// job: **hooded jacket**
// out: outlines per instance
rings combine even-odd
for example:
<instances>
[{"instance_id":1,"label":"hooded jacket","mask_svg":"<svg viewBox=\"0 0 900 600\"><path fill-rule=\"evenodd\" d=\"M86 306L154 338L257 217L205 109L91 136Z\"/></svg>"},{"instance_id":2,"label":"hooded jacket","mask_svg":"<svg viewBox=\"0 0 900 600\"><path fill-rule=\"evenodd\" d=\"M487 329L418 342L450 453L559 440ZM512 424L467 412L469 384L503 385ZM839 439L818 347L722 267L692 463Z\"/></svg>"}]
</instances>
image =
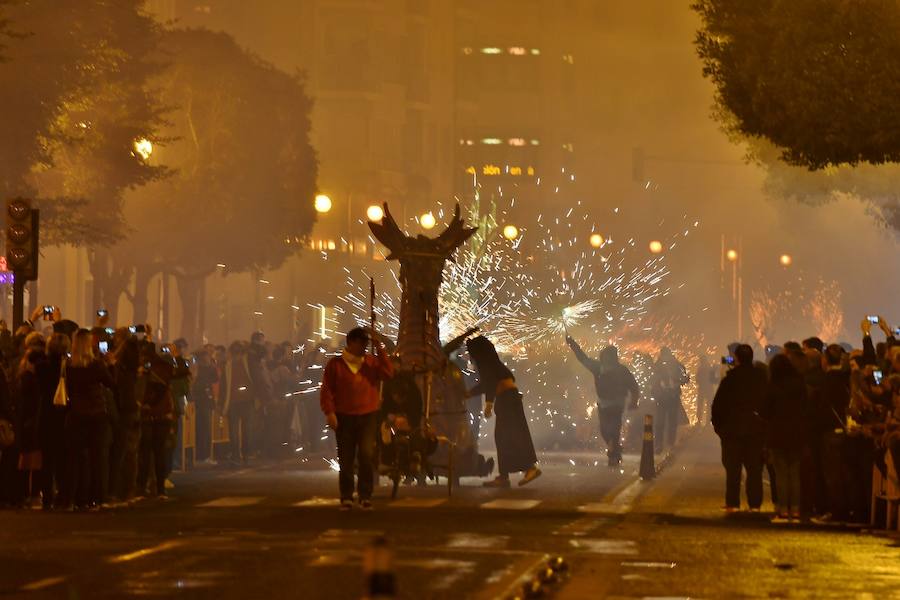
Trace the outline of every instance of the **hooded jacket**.
<instances>
[{"instance_id":1,"label":"hooded jacket","mask_svg":"<svg viewBox=\"0 0 900 600\"><path fill-rule=\"evenodd\" d=\"M767 381L765 372L751 365L739 365L727 373L716 392L711 409L712 423L716 432L721 439L752 436L762 436L765 432L763 417L767 391Z\"/></svg>"},{"instance_id":2,"label":"hooded jacket","mask_svg":"<svg viewBox=\"0 0 900 600\"><path fill-rule=\"evenodd\" d=\"M593 374L596 392L598 397L598 405L601 409L608 408L623 408L630 397L632 405L636 405L640 393L640 389L634 377L628 369L618 361L618 349L614 346L608 346L602 350L596 360L587 356L573 339L570 344L579 362Z\"/></svg>"}]
</instances>

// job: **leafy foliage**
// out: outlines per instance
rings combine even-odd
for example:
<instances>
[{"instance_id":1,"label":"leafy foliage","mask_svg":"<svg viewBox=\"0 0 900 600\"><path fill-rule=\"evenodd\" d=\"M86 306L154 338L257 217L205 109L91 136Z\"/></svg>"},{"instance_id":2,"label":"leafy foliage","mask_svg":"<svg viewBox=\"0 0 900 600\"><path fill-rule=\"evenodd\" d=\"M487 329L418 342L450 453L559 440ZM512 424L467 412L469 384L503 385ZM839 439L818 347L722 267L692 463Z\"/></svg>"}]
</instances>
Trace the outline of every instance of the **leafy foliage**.
<instances>
[{"instance_id":1,"label":"leafy foliage","mask_svg":"<svg viewBox=\"0 0 900 600\"><path fill-rule=\"evenodd\" d=\"M695 41L705 72L717 88L717 116L727 128L743 136L769 140L788 164L814 169L841 164L900 162L900 21L900 3L891 0L698 0L692 5L704 23Z\"/></svg>"}]
</instances>

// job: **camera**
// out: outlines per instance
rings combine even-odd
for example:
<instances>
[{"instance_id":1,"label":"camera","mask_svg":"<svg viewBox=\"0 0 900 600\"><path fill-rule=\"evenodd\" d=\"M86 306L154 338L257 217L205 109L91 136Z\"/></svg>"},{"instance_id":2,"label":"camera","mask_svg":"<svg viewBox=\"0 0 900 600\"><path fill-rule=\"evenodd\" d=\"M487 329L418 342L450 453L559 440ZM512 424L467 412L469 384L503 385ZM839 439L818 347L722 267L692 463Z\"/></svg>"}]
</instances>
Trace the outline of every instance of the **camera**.
<instances>
[{"instance_id":1,"label":"camera","mask_svg":"<svg viewBox=\"0 0 900 600\"><path fill-rule=\"evenodd\" d=\"M47 316L48 316L52 315L55 311L55 307L51 305L45 305L43 308L43 314Z\"/></svg>"},{"instance_id":2,"label":"camera","mask_svg":"<svg viewBox=\"0 0 900 600\"><path fill-rule=\"evenodd\" d=\"M882 383L883 379L883 371L881 370L875 370L873 373L874 380L876 385L880 385Z\"/></svg>"},{"instance_id":3,"label":"camera","mask_svg":"<svg viewBox=\"0 0 900 600\"><path fill-rule=\"evenodd\" d=\"M104 329L104 331L106 334L111 336L114 335L115 331L113 328L109 327L108 327Z\"/></svg>"},{"instance_id":4,"label":"camera","mask_svg":"<svg viewBox=\"0 0 900 600\"><path fill-rule=\"evenodd\" d=\"M168 354L172 353L171 352L168 346L163 346L161 349L162 352Z\"/></svg>"},{"instance_id":5,"label":"camera","mask_svg":"<svg viewBox=\"0 0 900 600\"><path fill-rule=\"evenodd\" d=\"M140 324L142 325L132 325L128 327L128 329L131 334L142 333L146 333L146 329L145 325Z\"/></svg>"}]
</instances>

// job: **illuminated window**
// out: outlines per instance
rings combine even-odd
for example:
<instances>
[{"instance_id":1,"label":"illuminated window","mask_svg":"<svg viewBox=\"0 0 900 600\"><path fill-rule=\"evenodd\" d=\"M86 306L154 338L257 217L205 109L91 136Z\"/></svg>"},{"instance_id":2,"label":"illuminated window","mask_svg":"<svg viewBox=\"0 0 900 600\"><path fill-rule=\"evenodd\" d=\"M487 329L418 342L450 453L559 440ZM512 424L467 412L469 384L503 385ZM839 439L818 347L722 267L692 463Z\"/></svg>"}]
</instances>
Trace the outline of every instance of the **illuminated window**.
<instances>
[{"instance_id":1,"label":"illuminated window","mask_svg":"<svg viewBox=\"0 0 900 600\"><path fill-rule=\"evenodd\" d=\"M535 56L540 55L540 50L535 48L534 48L532 49L531 50L531 54Z\"/></svg>"},{"instance_id":2,"label":"illuminated window","mask_svg":"<svg viewBox=\"0 0 900 600\"><path fill-rule=\"evenodd\" d=\"M535 139L532 139L531 142L530 142L532 146L536 146L540 144L539 140Z\"/></svg>"},{"instance_id":3,"label":"illuminated window","mask_svg":"<svg viewBox=\"0 0 900 600\"><path fill-rule=\"evenodd\" d=\"M528 176L534 176L535 174L535 169L531 166L530 165L527 169L527 172Z\"/></svg>"},{"instance_id":4,"label":"illuminated window","mask_svg":"<svg viewBox=\"0 0 900 600\"><path fill-rule=\"evenodd\" d=\"M525 48L521 47L511 47L509 48L508 49L508 53L512 55L520 56L524 56L527 52Z\"/></svg>"},{"instance_id":5,"label":"illuminated window","mask_svg":"<svg viewBox=\"0 0 900 600\"><path fill-rule=\"evenodd\" d=\"M489 55L494 55L501 54L502 50L500 48L494 47L487 47L481 49L481 53Z\"/></svg>"},{"instance_id":6,"label":"illuminated window","mask_svg":"<svg viewBox=\"0 0 900 600\"><path fill-rule=\"evenodd\" d=\"M565 62L569 64L574 64L574 58L572 54L564 54L562 58L564 62Z\"/></svg>"}]
</instances>

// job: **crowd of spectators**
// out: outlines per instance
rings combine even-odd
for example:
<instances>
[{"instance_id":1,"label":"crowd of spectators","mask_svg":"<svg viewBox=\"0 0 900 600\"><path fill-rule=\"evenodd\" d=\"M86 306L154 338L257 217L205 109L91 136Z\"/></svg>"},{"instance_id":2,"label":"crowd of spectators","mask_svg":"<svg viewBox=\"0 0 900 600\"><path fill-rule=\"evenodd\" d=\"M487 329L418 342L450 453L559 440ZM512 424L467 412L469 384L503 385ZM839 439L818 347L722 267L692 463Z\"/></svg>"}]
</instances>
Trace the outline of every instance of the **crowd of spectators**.
<instances>
[{"instance_id":1,"label":"crowd of spectators","mask_svg":"<svg viewBox=\"0 0 900 600\"><path fill-rule=\"evenodd\" d=\"M181 466L183 440L192 439L194 462L210 465L236 466L257 457L281 458L296 452L315 453L327 435L317 393L329 349L325 345L299 346L268 343L262 333L254 333L249 341L236 341L227 346L202 345L190 352L186 339L157 344L150 325L111 327L106 311L99 311L93 327L84 329L52 307L40 307L14 333L0 320L0 507L41 507L45 510L95 510L149 498L164 498L172 485L169 474ZM194 437L182 434L186 423L193 428ZM190 406L191 421L184 419Z\"/></svg>"},{"instance_id":2,"label":"crowd of spectators","mask_svg":"<svg viewBox=\"0 0 900 600\"><path fill-rule=\"evenodd\" d=\"M763 470L768 469L776 520L869 523L874 467L887 477L889 464L900 465L900 344L897 331L890 328L884 319L873 315L862 321L862 347L856 349L847 344L826 344L817 337L765 348L765 362L754 360L752 347L733 343L723 361L724 375L711 406L712 423L722 442L722 461L726 471L726 500L724 511L739 511L742 472L746 472L746 494L749 511L759 511L763 500ZM874 343L871 332L876 328L883 332L886 341Z\"/></svg>"}]
</instances>

